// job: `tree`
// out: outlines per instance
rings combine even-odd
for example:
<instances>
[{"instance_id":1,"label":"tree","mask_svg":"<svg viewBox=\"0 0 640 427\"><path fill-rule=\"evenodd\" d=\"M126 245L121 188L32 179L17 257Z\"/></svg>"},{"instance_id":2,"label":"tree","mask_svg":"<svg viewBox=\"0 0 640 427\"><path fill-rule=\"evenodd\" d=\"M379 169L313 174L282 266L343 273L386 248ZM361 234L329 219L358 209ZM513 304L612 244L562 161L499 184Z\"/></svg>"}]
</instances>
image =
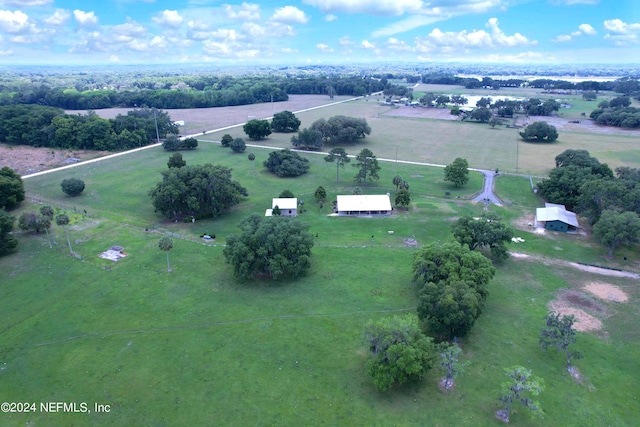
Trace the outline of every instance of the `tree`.
<instances>
[{"instance_id":1,"label":"tree","mask_svg":"<svg viewBox=\"0 0 640 427\"><path fill-rule=\"evenodd\" d=\"M508 423L510 419L513 402L520 402L531 415L543 416L543 412L538 401L533 400L530 396L534 397L544 390L544 380L532 375L531 371L521 366L514 366L509 368L505 368L505 374L510 380L502 383L500 396L499 397L500 402L504 404L504 409L498 411L496 414L501 420Z\"/></svg>"},{"instance_id":2,"label":"tree","mask_svg":"<svg viewBox=\"0 0 640 427\"><path fill-rule=\"evenodd\" d=\"M434 336L440 339L450 339L463 336L470 330L484 307L488 292L487 286L496 271L489 260L478 252L474 252L456 242L442 244L435 242L424 247L414 255L412 266L413 278L419 289L418 315Z\"/></svg>"},{"instance_id":3,"label":"tree","mask_svg":"<svg viewBox=\"0 0 640 427\"><path fill-rule=\"evenodd\" d=\"M311 125L311 129L319 131L325 143L330 143L335 145L353 143L360 139L364 138L371 133L371 129L366 120L367 119L338 115L340 116L334 116L326 120L323 118L317 120Z\"/></svg>"},{"instance_id":4,"label":"tree","mask_svg":"<svg viewBox=\"0 0 640 427\"><path fill-rule=\"evenodd\" d=\"M336 162L336 183L339 179L339 171L340 167L344 167L345 164L350 163L351 160L344 149L340 147L336 147L331 149L327 156L324 158L326 162Z\"/></svg>"},{"instance_id":5,"label":"tree","mask_svg":"<svg viewBox=\"0 0 640 427\"><path fill-rule=\"evenodd\" d=\"M470 119L476 120L482 123L486 123L490 121L490 120L493 116L493 114L491 110L485 107L480 107L475 109L474 109L470 115Z\"/></svg>"},{"instance_id":6,"label":"tree","mask_svg":"<svg viewBox=\"0 0 640 427\"><path fill-rule=\"evenodd\" d=\"M0 256L6 254L10 252L17 247L18 243L17 239L11 234L15 218L7 212L4 208L0 208Z\"/></svg>"},{"instance_id":7,"label":"tree","mask_svg":"<svg viewBox=\"0 0 640 427\"><path fill-rule=\"evenodd\" d=\"M361 195L363 192L362 188L358 186L355 186L352 191L352 194L355 195Z\"/></svg>"},{"instance_id":8,"label":"tree","mask_svg":"<svg viewBox=\"0 0 640 427\"><path fill-rule=\"evenodd\" d=\"M168 163L167 164L168 168L180 168L186 165L186 161L183 158L181 153L174 153L169 159Z\"/></svg>"},{"instance_id":9,"label":"tree","mask_svg":"<svg viewBox=\"0 0 640 427\"><path fill-rule=\"evenodd\" d=\"M546 122L535 122L526 127L524 131L519 133L523 140L529 142L553 142L557 140L559 135L555 127L550 125Z\"/></svg>"},{"instance_id":10,"label":"tree","mask_svg":"<svg viewBox=\"0 0 640 427\"><path fill-rule=\"evenodd\" d=\"M451 98L451 102L457 106L460 105L465 105L468 103L468 99L465 97L461 95L452 95Z\"/></svg>"},{"instance_id":11,"label":"tree","mask_svg":"<svg viewBox=\"0 0 640 427\"><path fill-rule=\"evenodd\" d=\"M231 143L232 143L234 139L231 135L227 134L226 134L222 136L220 141L222 147L229 147Z\"/></svg>"},{"instance_id":12,"label":"tree","mask_svg":"<svg viewBox=\"0 0 640 427\"><path fill-rule=\"evenodd\" d=\"M25 212L21 214L18 220L18 226L21 230L28 231L34 231L38 233L42 232L46 227L46 219L40 216L35 212Z\"/></svg>"},{"instance_id":13,"label":"tree","mask_svg":"<svg viewBox=\"0 0 640 427\"><path fill-rule=\"evenodd\" d=\"M393 185L397 186L396 187L396 189L398 192L400 184L405 180L400 175L396 175L392 180Z\"/></svg>"},{"instance_id":14,"label":"tree","mask_svg":"<svg viewBox=\"0 0 640 427\"><path fill-rule=\"evenodd\" d=\"M309 163L308 159L301 157L299 154L288 149L270 152L268 159L264 161L263 165L271 172L280 177L295 177L307 173L309 169Z\"/></svg>"},{"instance_id":15,"label":"tree","mask_svg":"<svg viewBox=\"0 0 640 427\"><path fill-rule=\"evenodd\" d=\"M45 205L40 208L40 213L42 217L42 221L47 237L51 249L53 246L49 234L49 230L51 226L52 221L54 217L54 209L47 205Z\"/></svg>"},{"instance_id":16,"label":"tree","mask_svg":"<svg viewBox=\"0 0 640 427\"><path fill-rule=\"evenodd\" d=\"M489 125L493 128L495 128L495 126L501 125L503 120L497 117L492 117L489 121Z\"/></svg>"},{"instance_id":17,"label":"tree","mask_svg":"<svg viewBox=\"0 0 640 427\"><path fill-rule=\"evenodd\" d=\"M275 132L294 132L298 131L301 123L300 119L297 118L294 113L285 110L281 112L274 114L271 124L271 129Z\"/></svg>"},{"instance_id":18,"label":"tree","mask_svg":"<svg viewBox=\"0 0 640 427\"><path fill-rule=\"evenodd\" d=\"M295 219L286 217L263 217L255 214L246 218L239 224L242 234L229 236L226 246L223 251L226 261L234 267L234 273L236 277L246 280L257 274L270 276L274 279L285 276L295 277L301 274L311 266L311 249L314 243L313 237L308 231L308 226Z\"/></svg>"},{"instance_id":19,"label":"tree","mask_svg":"<svg viewBox=\"0 0 640 427\"><path fill-rule=\"evenodd\" d=\"M506 243L509 243L513 237L513 231L510 227L503 223L497 215L489 213L482 215L478 220L470 216L464 216L458 219L452 226L452 231L455 239L462 245L466 245L472 250L483 248L489 248L494 259L498 261L504 261L509 257L506 247Z\"/></svg>"},{"instance_id":20,"label":"tree","mask_svg":"<svg viewBox=\"0 0 640 427\"><path fill-rule=\"evenodd\" d=\"M272 216L281 216L281 211L278 205L275 205L273 209L272 210Z\"/></svg>"},{"instance_id":21,"label":"tree","mask_svg":"<svg viewBox=\"0 0 640 427\"><path fill-rule=\"evenodd\" d=\"M576 342L576 332L573 328L576 318L572 315L563 315L561 319L561 313L556 313L550 312L545 317L545 327L541 329L539 343L545 351L550 347L554 347L565 353L567 364L567 371L572 371L571 359L580 359L583 357L581 353L577 351L568 348Z\"/></svg>"},{"instance_id":22,"label":"tree","mask_svg":"<svg viewBox=\"0 0 640 427\"><path fill-rule=\"evenodd\" d=\"M77 196L81 194L85 188L85 184L82 180L75 178L68 179L64 179L61 184L62 191L69 196L73 197Z\"/></svg>"},{"instance_id":23,"label":"tree","mask_svg":"<svg viewBox=\"0 0 640 427\"><path fill-rule=\"evenodd\" d=\"M461 187L469 181L469 176L468 163L466 159L460 158L456 158L451 164L447 165L444 169L444 180L452 182L456 187Z\"/></svg>"},{"instance_id":24,"label":"tree","mask_svg":"<svg viewBox=\"0 0 640 427\"><path fill-rule=\"evenodd\" d=\"M12 169L4 165L0 171L0 209L4 209L11 210L18 206L25 198L24 184L20 176Z\"/></svg>"},{"instance_id":25,"label":"tree","mask_svg":"<svg viewBox=\"0 0 640 427\"><path fill-rule=\"evenodd\" d=\"M609 258L613 255L614 250L620 245L627 245L637 243L640 238L640 217L634 212L629 211L621 213L611 210L604 210L601 215L600 218L593 228L593 233L596 240L601 244L609 249Z\"/></svg>"},{"instance_id":26,"label":"tree","mask_svg":"<svg viewBox=\"0 0 640 427\"><path fill-rule=\"evenodd\" d=\"M459 359L462 352L461 348L456 344L450 344L447 342L442 342L438 347L438 351L441 361L440 367L445 371L445 376L444 381L441 382L443 388L447 390L453 387L455 378L460 375L464 374L464 367L469 363L460 363Z\"/></svg>"},{"instance_id":27,"label":"tree","mask_svg":"<svg viewBox=\"0 0 640 427\"><path fill-rule=\"evenodd\" d=\"M315 199L319 202L326 200L327 196L326 190L325 190L323 186L319 186L316 190L314 194Z\"/></svg>"},{"instance_id":28,"label":"tree","mask_svg":"<svg viewBox=\"0 0 640 427\"><path fill-rule=\"evenodd\" d=\"M165 139L162 144L164 150L169 151L173 151L181 149L182 143L181 139L176 135L170 135L165 138Z\"/></svg>"},{"instance_id":29,"label":"tree","mask_svg":"<svg viewBox=\"0 0 640 427\"><path fill-rule=\"evenodd\" d=\"M376 157L369 149L365 148L356 156L356 162L353 166L359 169L358 173L355 175L354 180L356 182L367 182L367 175L371 179L379 180L379 176L378 173L381 169L379 165Z\"/></svg>"},{"instance_id":30,"label":"tree","mask_svg":"<svg viewBox=\"0 0 640 427\"><path fill-rule=\"evenodd\" d=\"M411 197L410 193L407 189L403 188L397 192L395 199L395 202L396 206L408 207L410 205L411 201Z\"/></svg>"},{"instance_id":31,"label":"tree","mask_svg":"<svg viewBox=\"0 0 640 427\"><path fill-rule=\"evenodd\" d=\"M435 100L436 106L437 108L450 102L451 100L449 96L447 95L439 95Z\"/></svg>"},{"instance_id":32,"label":"tree","mask_svg":"<svg viewBox=\"0 0 640 427\"><path fill-rule=\"evenodd\" d=\"M208 164L167 169L161 172L162 179L149 193L155 210L168 218L173 218L183 215L203 218L210 217L218 217L228 208L239 203L243 196L247 196L247 190L231 178L231 169L223 166Z\"/></svg>"},{"instance_id":33,"label":"tree","mask_svg":"<svg viewBox=\"0 0 640 427\"><path fill-rule=\"evenodd\" d=\"M299 131L297 136L292 136L291 142L294 147L308 150L313 149L320 149L323 144L322 134L318 131L313 129L308 129L306 128L300 131Z\"/></svg>"},{"instance_id":34,"label":"tree","mask_svg":"<svg viewBox=\"0 0 640 427\"><path fill-rule=\"evenodd\" d=\"M256 157L254 153L249 153L248 155L248 159L251 163L252 167L252 172L254 169L254 162Z\"/></svg>"},{"instance_id":35,"label":"tree","mask_svg":"<svg viewBox=\"0 0 640 427\"><path fill-rule=\"evenodd\" d=\"M243 129L250 139L259 140L264 138L271 134L271 126L267 120L253 119L247 122L243 125Z\"/></svg>"},{"instance_id":36,"label":"tree","mask_svg":"<svg viewBox=\"0 0 640 427\"><path fill-rule=\"evenodd\" d=\"M243 153L246 149L246 145L245 141L241 138L236 138L231 142L229 146L233 152L238 153Z\"/></svg>"},{"instance_id":37,"label":"tree","mask_svg":"<svg viewBox=\"0 0 640 427\"><path fill-rule=\"evenodd\" d=\"M293 192L287 189L286 189L282 191L278 197L281 198L295 198L295 196Z\"/></svg>"},{"instance_id":38,"label":"tree","mask_svg":"<svg viewBox=\"0 0 640 427\"><path fill-rule=\"evenodd\" d=\"M389 318L383 318L376 322L370 321L365 328L365 339L369 348L370 356L366 364L367 373L373 378L374 384L379 391L387 391L395 384L403 384L410 381L416 381L428 372L435 365L436 352L431 338L424 335L420 329L416 317L408 315L403 317L396 316Z\"/></svg>"},{"instance_id":39,"label":"tree","mask_svg":"<svg viewBox=\"0 0 640 427\"><path fill-rule=\"evenodd\" d=\"M549 202L559 204L564 204L568 209L572 209L580 203L580 190L586 182L602 178L601 174L593 174L591 167L581 167L572 163L568 166L557 167L551 170L549 178L538 184L539 193Z\"/></svg>"},{"instance_id":40,"label":"tree","mask_svg":"<svg viewBox=\"0 0 640 427\"><path fill-rule=\"evenodd\" d=\"M163 237L159 240L158 245L159 249L166 252L167 262L168 267L167 272L172 272L172 271L169 260L169 252L173 247L173 242L171 238L167 236Z\"/></svg>"},{"instance_id":41,"label":"tree","mask_svg":"<svg viewBox=\"0 0 640 427\"><path fill-rule=\"evenodd\" d=\"M74 253L71 246L69 237L68 232L66 227L69 223L70 221L69 217L65 214L59 214L55 217L56 223L57 225L63 227L67 239L70 252L73 256Z\"/></svg>"},{"instance_id":42,"label":"tree","mask_svg":"<svg viewBox=\"0 0 640 427\"><path fill-rule=\"evenodd\" d=\"M589 180L584 183L578 191L577 208L581 215L586 216L591 225L597 223L600 218L603 209L616 210L621 212L627 210L635 210L633 209L626 209L628 200L633 191L625 185L624 180L607 178Z\"/></svg>"}]
</instances>

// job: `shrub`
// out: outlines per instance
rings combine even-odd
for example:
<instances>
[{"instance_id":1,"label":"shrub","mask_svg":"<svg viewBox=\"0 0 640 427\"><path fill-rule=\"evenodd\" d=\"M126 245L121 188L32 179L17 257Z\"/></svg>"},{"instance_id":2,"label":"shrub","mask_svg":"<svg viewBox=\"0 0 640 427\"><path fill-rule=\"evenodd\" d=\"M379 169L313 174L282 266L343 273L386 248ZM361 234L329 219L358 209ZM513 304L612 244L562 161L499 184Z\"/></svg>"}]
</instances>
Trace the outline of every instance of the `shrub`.
<instances>
[{"instance_id":1,"label":"shrub","mask_svg":"<svg viewBox=\"0 0 640 427\"><path fill-rule=\"evenodd\" d=\"M61 186L63 192L68 195L73 197L77 196L82 193L85 188L85 184L82 180L75 178L67 179L62 181Z\"/></svg>"}]
</instances>

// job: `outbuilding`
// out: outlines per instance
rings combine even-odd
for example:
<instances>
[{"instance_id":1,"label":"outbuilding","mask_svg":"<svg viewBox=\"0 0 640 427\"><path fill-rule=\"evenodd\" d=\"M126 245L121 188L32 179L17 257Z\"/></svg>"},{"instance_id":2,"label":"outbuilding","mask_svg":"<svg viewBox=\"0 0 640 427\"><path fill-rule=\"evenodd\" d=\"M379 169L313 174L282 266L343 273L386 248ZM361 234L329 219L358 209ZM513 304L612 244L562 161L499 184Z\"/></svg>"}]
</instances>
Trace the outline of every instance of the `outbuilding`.
<instances>
[{"instance_id":1,"label":"outbuilding","mask_svg":"<svg viewBox=\"0 0 640 427\"><path fill-rule=\"evenodd\" d=\"M385 195L337 195L337 212L339 216L386 216L391 215L392 210L389 193Z\"/></svg>"},{"instance_id":2,"label":"outbuilding","mask_svg":"<svg viewBox=\"0 0 640 427\"><path fill-rule=\"evenodd\" d=\"M296 217L297 215L297 198L272 198L272 208L265 211L265 216L272 216L273 209L278 206L281 216Z\"/></svg>"},{"instance_id":3,"label":"outbuilding","mask_svg":"<svg viewBox=\"0 0 640 427\"><path fill-rule=\"evenodd\" d=\"M579 225L576 214L566 209L564 205L545 203L545 208L537 208L536 213L536 223L544 223L544 228L548 230L564 232L575 231L579 228Z\"/></svg>"}]
</instances>

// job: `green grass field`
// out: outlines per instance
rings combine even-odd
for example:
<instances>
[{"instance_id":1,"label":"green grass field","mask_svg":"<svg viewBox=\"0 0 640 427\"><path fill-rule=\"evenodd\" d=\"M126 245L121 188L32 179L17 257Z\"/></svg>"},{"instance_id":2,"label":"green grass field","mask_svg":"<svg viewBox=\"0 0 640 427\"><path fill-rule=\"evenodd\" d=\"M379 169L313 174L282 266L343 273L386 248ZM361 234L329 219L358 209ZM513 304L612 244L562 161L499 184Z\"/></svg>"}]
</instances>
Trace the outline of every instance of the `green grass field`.
<instances>
[{"instance_id":1,"label":"green grass field","mask_svg":"<svg viewBox=\"0 0 640 427\"><path fill-rule=\"evenodd\" d=\"M336 105L328 109L319 109L297 114L302 123L301 128L308 127L317 119L334 115L348 115L366 118L372 129L371 135L354 144L344 147L349 154L355 155L364 147L370 148L378 158L395 159L438 164L448 164L465 152L471 167L492 170L497 168L503 171L547 175L554 166L555 156L568 149L587 149L594 156L613 167L624 166L635 167L640 160L637 132L630 132L629 135L582 133L560 131L558 142L551 144L524 143L519 136L520 129L501 127L492 128L487 124L416 118L396 117L384 114L391 108L378 105L375 98ZM273 133L268 138L258 141L249 141L241 127L229 130L208 133L203 140L218 141L225 132L245 139L247 143L284 148L291 147L291 134ZM577 107L560 112L569 120L580 117L580 113L587 110L587 115L596 105L586 103L573 94ZM332 147L324 147L325 152ZM511 94L506 92L500 95Z\"/></svg>"},{"instance_id":2,"label":"green grass field","mask_svg":"<svg viewBox=\"0 0 640 427\"><path fill-rule=\"evenodd\" d=\"M462 214L480 215L482 207L467 200L482 187L482 177L474 173L469 184L459 190L442 181L442 169L383 161L380 182L362 187L368 193L394 193L391 178L398 173L409 182L414 199L409 211L398 211L390 218L332 218L312 200L317 185L325 186L330 197L353 190L355 169L348 164L335 182L335 165L324 162L321 155L305 154L311 160L311 173L296 179L281 179L264 172L261 164L271 150L252 148L238 155L216 144L202 142L196 151L182 153L188 164L210 162L234 167L234 178L248 188L250 197L218 219L175 224L154 214L147 192L159 179L170 155L158 148L25 180L29 198L20 211L39 208L38 202L47 202L72 215L69 233L74 250L83 260L69 257L63 230L54 226L58 247L50 250L43 235L20 235L19 252L0 259L0 398L10 402L83 402L110 405L110 413L0 413L1 425L218 425L481 426L502 425L494 416L503 368L520 363L545 379L547 389L539 396L546 419L531 422L520 409L512 417L511 425L632 426L640 415L637 362L640 351L637 280L600 276L559 265L514 257L498 267L486 308L469 336L461 341L465 359L471 362L450 393L442 393L436 385L442 373L435 369L419 383L379 394L364 371L366 351L362 336L364 325L372 319L415 311L416 299L410 268L415 248L405 245L404 238L415 238L420 245L450 238L450 223ZM317 236L311 271L297 280L237 282L222 255L222 245L242 218L270 207L270 200L286 188L305 201L306 212L299 216ZM563 289L579 289L591 282L609 283L625 291L630 301L617 303L586 296L603 329L578 335L578 347L586 356L576 363L583 377L579 383L566 372L561 354L542 351L536 342L548 304ZM526 241L509 249L538 257L583 262L639 271L636 248L622 250L611 259L588 237L554 233L539 236L525 226L515 233ZM491 209L515 224L541 204L526 178L502 176L495 185L506 206ZM380 118L374 132L388 126L389 134L420 125L423 130L441 126L440 122ZM65 177L81 177L87 185L84 195L70 199L60 191L59 183ZM395 144L373 135L365 141L379 157L395 158ZM170 254L173 272L166 273L166 257L157 247L158 238L169 233L176 237ZM97 253L120 244L129 256L116 263L99 259ZM453 145L457 130L481 129L476 125L454 124L442 133ZM204 232L217 234L215 245L206 245L197 237ZM246 159L249 151L257 154L254 166ZM362 108L374 115L377 106L364 104ZM402 144L408 151L413 143L409 138Z\"/></svg>"}]
</instances>

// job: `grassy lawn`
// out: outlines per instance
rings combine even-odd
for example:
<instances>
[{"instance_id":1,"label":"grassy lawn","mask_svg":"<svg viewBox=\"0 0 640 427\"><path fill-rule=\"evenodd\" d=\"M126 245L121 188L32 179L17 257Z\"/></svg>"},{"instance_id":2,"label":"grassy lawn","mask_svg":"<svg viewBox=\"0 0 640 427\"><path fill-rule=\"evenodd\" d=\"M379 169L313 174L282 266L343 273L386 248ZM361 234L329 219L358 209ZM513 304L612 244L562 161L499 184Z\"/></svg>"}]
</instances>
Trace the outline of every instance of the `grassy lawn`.
<instances>
[{"instance_id":1,"label":"grassy lawn","mask_svg":"<svg viewBox=\"0 0 640 427\"><path fill-rule=\"evenodd\" d=\"M394 159L447 165L464 152L471 167L512 172L516 171L536 175L547 175L554 165L555 156L568 149L587 149L594 156L613 167L626 166L634 167L640 159L637 148L637 135L633 131L630 135L581 133L561 131L558 141L552 144L536 144L523 142L518 134L522 129L500 127L493 128L483 123L450 121L432 119L385 116L390 107L380 106L373 98L336 105L328 109L319 109L297 114L302 122L301 128L308 127L317 119L334 115L348 115L366 118L372 129L371 135L357 143L344 147L349 154L355 155L363 148L369 148L379 158ZM264 140L249 141L240 127L229 130L209 133L202 138L208 141L218 141L224 133L244 138L247 143L284 148L291 147L291 134L274 133ZM594 106L583 101L577 95L572 95L572 102L576 101L578 108L560 111L568 120L580 118L580 113L587 111L587 115ZM322 149L327 152L332 147L328 146ZM504 96L512 93L505 90Z\"/></svg>"},{"instance_id":2,"label":"grassy lawn","mask_svg":"<svg viewBox=\"0 0 640 427\"><path fill-rule=\"evenodd\" d=\"M637 394L640 336L637 332L639 291L636 280L600 276L542 261L512 258L498 267L486 307L470 335L461 340L465 360L472 362L451 392L443 394L436 385L442 373L435 369L422 382L379 394L364 371L366 351L361 332L368 321L396 314L415 313L416 298L409 265L417 248L405 245L404 238L415 238L419 245L450 238L450 224L462 214L480 215L482 207L467 200L483 186L481 174L473 174L468 185L459 190L442 181L442 169L383 161L380 181L362 186L366 193L396 193L391 180L397 173L411 184L412 206L387 218L335 218L313 200L314 189L324 185L331 201L339 193L352 193L355 169L347 164L336 184L336 168L317 154L304 154L311 161L311 173L297 179L280 179L265 172L261 165L271 150L253 147L240 155L214 144L202 142L196 151L182 153L188 164L215 163L233 167L233 177L247 187L250 197L218 219L176 224L155 215L147 194L165 168L169 154L158 148L25 180L29 199L19 212L38 208L41 200L71 214L69 233L73 248L83 259L68 257L63 229L53 226L58 246L50 250L44 236L20 235L19 251L0 259L0 395L3 401L42 402L85 402L111 405L111 413L0 414L1 425L266 425L430 425L483 426L502 425L494 416L504 367L521 364L545 379L547 388L539 397L546 418L530 421L520 408L512 417L512 425L634 425L640 415ZM286 188L305 201L306 212L299 217L316 237L311 271L296 280L236 282L222 255L222 244L243 217L270 207L270 200ZM578 346L586 357L576 362L582 376L578 382L566 372L561 354L541 351L537 339L548 304L563 289L580 290L592 281L613 284L629 296L628 302L611 302L587 295L591 314L603 320L602 330L578 334ZM452 146L465 138L475 141L458 147L464 151L483 140L478 134L495 136L507 132L468 124L443 125L434 121L379 118L373 135L365 141L376 155L394 160L397 143L400 160L453 155L437 153L446 146L433 141L418 149L413 138L443 134ZM525 225L515 233L526 241L509 249L535 256L613 266L638 271L637 248L620 251L611 261L602 256L606 251L587 237L554 233L537 235ZM495 185L506 206L490 207L515 225L542 204L525 178L501 175ZM59 190L61 180L75 176L87 182L84 195L69 199ZM169 232L176 236L170 256L173 272L167 274L165 254L157 248L158 239ZM128 256L116 263L101 260L96 255L114 245L123 246ZM473 167L490 161L489 153L466 151ZM215 246L206 245L197 237L204 232L216 234ZM285 146L287 137L277 135L264 144ZM356 103L375 117L377 105ZM248 151L257 155L253 165L247 159ZM313 121L311 111L303 126ZM403 137L384 140L394 133Z\"/></svg>"}]
</instances>

